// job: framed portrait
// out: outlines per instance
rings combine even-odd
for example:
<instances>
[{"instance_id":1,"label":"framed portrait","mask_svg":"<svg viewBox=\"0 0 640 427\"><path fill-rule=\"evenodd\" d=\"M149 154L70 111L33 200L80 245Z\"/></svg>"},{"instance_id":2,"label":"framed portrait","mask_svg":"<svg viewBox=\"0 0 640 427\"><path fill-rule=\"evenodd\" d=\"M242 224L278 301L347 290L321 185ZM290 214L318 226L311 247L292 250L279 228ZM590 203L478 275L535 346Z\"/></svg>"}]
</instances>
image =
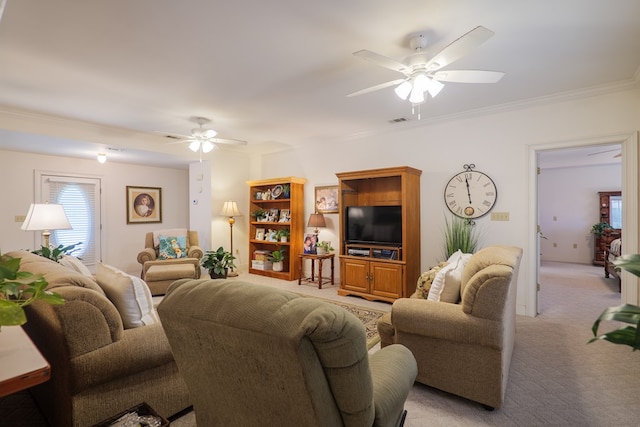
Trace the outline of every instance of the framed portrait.
<instances>
[{"instance_id":1,"label":"framed portrait","mask_svg":"<svg viewBox=\"0 0 640 427\"><path fill-rule=\"evenodd\" d=\"M256 228L256 231L255 240L264 240L265 238L265 228Z\"/></svg>"},{"instance_id":2,"label":"framed portrait","mask_svg":"<svg viewBox=\"0 0 640 427\"><path fill-rule=\"evenodd\" d=\"M306 234L304 239L303 248L303 253L306 254L317 254L317 235L313 234Z\"/></svg>"},{"instance_id":3,"label":"framed portrait","mask_svg":"<svg viewBox=\"0 0 640 427\"><path fill-rule=\"evenodd\" d=\"M283 223L287 223L290 222L290 209L281 209L280 211L280 215L278 221L279 222Z\"/></svg>"},{"instance_id":4,"label":"framed portrait","mask_svg":"<svg viewBox=\"0 0 640 427\"><path fill-rule=\"evenodd\" d=\"M126 186L127 224L136 223L162 223L161 187L142 187Z\"/></svg>"},{"instance_id":5,"label":"framed portrait","mask_svg":"<svg viewBox=\"0 0 640 427\"><path fill-rule=\"evenodd\" d=\"M338 198L338 186L316 186L315 189L315 207L316 213L339 213Z\"/></svg>"}]
</instances>

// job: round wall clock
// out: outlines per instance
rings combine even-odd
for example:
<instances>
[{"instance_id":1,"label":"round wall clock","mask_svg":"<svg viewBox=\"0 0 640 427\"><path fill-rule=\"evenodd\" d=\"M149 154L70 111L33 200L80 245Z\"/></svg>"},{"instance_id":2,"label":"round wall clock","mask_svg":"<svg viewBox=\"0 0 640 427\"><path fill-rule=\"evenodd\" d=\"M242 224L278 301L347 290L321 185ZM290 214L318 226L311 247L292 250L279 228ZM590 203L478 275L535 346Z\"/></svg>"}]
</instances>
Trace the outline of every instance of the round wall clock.
<instances>
[{"instance_id":1,"label":"round wall clock","mask_svg":"<svg viewBox=\"0 0 640 427\"><path fill-rule=\"evenodd\" d=\"M445 203L450 211L456 216L467 219L473 219L481 217L487 214L492 209L496 202L497 198L497 190L495 184L491 178L484 173L473 170L476 166L473 164L464 165L464 171L455 175L450 179L445 188L444 195Z\"/></svg>"}]
</instances>

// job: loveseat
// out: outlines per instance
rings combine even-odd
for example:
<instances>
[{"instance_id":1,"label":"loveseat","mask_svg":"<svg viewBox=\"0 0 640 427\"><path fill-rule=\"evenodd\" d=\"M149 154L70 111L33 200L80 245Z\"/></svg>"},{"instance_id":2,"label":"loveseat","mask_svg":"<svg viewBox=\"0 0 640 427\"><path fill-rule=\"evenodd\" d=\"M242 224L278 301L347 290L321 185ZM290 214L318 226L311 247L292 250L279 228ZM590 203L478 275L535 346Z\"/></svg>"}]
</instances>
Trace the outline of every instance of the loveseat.
<instances>
[{"instance_id":1,"label":"loveseat","mask_svg":"<svg viewBox=\"0 0 640 427\"><path fill-rule=\"evenodd\" d=\"M191 404L186 385L179 373L160 321L124 330L121 314L95 280L45 258L25 251L16 251L5 254L20 259L21 270L43 275L48 282L48 289L61 295L67 301L59 306L37 301L26 308L27 322L23 327L51 366L51 380L30 389L38 405L51 426L90 426L143 402L147 403L162 416L167 417L188 408Z\"/></svg>"},{"instance_id":2,"label":"loveseat","mask_svg":"<svg viewBox=\"0 0 640 427\"><path fill-rule=\"evenodd\" d=\"M418 371L417 382L481 403L488 409L501 407L503 403L515 339L516 307L516 285L522 249L508 246L491 246L480 250L471 256L463 267L458 284L460 290L457 303L430 300L416 297L399 299L394 302L391 311L380 319L378 326L382 347L396 343L402 344L410 349L417 361Z\"/></svg>"}]
</instances>

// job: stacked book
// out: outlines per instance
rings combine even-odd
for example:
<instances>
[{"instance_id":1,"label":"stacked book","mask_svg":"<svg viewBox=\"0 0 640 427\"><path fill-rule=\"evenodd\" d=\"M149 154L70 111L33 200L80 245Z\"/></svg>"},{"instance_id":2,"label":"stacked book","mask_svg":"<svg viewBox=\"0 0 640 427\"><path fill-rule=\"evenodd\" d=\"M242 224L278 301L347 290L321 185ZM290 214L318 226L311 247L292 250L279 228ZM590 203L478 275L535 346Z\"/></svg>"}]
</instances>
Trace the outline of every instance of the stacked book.
<instances>
[{"instance_id":1,"label":"stacked book","mask_svg":"<svg viewBox=\"0 0 640 427\"><path fill-rule=\"evenodd\" d=\"M252 267L253 269L262 270L272 270L272 263L269 259L271 252L267 250L257 250L253 252Z\"/></svg>"}]
</instances>

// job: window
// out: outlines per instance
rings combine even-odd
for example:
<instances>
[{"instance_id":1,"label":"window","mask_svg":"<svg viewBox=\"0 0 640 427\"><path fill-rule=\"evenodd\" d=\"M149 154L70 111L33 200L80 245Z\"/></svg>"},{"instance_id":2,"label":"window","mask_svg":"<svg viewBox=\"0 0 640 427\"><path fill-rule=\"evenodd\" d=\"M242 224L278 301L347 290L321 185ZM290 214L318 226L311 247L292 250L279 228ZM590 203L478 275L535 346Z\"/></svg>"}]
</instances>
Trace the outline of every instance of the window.
<instances>
[{"instance_id":1,"label":"window","mask_svg":"<svg viewBox=\"0 0 640 427\"><path fill-rule=\"evenodd\" d=\"M613 228L620 229L622 228L622 196L610 196L609 202L610 208L609 216L610 224Z\"/></svg>"},{"instance_id":2,"label":"window","mask_svg":"<svg viewBox=\"0 0 640 427\"><path fill-rule=\"evenodd\" d=\"M96 264L101 258L100 247L100 179L96 178L40 174L40 201L62 204L72 228L68 230L53 230L50 238L52 246L78 244L72 254L80 259L91 271L95 273Z\"/></svg>"}]
</instances>

